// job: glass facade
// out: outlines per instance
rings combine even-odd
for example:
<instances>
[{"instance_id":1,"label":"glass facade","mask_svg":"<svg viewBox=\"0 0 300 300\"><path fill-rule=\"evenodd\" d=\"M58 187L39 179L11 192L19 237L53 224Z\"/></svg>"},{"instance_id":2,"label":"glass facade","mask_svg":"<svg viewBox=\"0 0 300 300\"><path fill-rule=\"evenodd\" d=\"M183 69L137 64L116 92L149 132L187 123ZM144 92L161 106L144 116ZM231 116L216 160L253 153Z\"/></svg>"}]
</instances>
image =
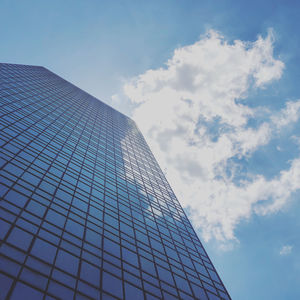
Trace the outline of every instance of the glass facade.
<instances>
[{"instance_id":1,"label":"glass facade","mask_svg":"<svg viewBox=\"0 0 300 300\"><path fill-rule=\"evenodd\" d=\"M0 64L0 208L0 299L148 299L207 299L211 300L231 299L198 238L139 130L132 120L46 69L42 67L6 64Z\"/></svg>"}]
</instances>

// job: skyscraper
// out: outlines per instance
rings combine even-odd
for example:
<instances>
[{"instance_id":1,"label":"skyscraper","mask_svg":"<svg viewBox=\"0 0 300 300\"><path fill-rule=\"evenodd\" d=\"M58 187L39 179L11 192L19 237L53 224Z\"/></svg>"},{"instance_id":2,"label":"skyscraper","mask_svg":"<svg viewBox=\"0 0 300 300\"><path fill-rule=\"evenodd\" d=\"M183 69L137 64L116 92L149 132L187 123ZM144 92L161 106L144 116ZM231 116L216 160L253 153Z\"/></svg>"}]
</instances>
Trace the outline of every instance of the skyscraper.
<instances>
[{"instance_id":1,"label":"skyscraper","mask_svg":"<svg viewBox=\"0 0 300 300\"><path fill-rule=\"evenodd\" d=\"M6 64L0 64L0 165L1 169L0 176L0 299L145 299L231 299L198 238L139 130L132 120L46 69L42 67Z\"/></svg>"}]
</instances>

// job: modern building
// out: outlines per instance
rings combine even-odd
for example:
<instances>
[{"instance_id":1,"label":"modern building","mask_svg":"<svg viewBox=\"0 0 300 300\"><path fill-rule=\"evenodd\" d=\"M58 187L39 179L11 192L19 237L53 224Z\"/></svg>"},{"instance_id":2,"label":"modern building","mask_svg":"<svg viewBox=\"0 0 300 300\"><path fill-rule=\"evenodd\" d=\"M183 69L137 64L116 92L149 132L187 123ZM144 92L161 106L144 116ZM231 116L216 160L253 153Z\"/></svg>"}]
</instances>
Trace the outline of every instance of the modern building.
<instances>
[{"instance_id":1,"label":"modern building","mask_svg":"<svg viewBox=\"0 0 300 300\"><path fill-rule=\"evenodd\" d=\"M121 299L132 300L145 299L149 300L160 299L231 299L178 201L138 128L132 120L46 69L42 67L6 64L0 64L0 198L0 299L46 299Z\"/></svg>"}]
</instances>

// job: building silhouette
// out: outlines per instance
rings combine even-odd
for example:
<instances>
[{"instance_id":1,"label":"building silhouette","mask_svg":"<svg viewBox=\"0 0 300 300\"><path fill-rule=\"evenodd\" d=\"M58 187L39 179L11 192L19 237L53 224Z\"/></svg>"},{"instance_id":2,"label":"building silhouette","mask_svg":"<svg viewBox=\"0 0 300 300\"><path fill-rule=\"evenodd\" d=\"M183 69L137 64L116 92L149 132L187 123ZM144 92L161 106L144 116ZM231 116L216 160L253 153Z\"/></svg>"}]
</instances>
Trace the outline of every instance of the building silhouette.
<instances>
[{"instance_id":1,"label":"building silhouette","mask_svg":"<svg viewBox=\"0 0 300 300\"><path fill-rule=\"evenodd\" d=\"M0 64L0 208L0 299L128 299L210 299L231 299L196 234L139 130L132 120L46 69L42 67L6 64Z\"/></svg>"}]
</instances>

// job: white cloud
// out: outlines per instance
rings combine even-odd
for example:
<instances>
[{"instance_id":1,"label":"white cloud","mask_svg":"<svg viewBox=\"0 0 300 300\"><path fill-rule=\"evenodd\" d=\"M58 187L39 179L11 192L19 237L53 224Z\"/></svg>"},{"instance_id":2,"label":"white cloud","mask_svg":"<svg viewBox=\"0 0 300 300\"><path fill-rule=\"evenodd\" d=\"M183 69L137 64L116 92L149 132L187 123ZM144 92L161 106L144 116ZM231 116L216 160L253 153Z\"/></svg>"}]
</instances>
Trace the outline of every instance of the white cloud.
<instances>
[{"instance_id":1,"label":"white cloud","mask_svg":"<svg viewBox=\"0 0 300 300\"><path fill-rule=\"evenodd\" d=\"M272 117L272 120L275 125L280 129L281 127L286 126L292 123L294 123L298 121L300 114L300 100L294 102L290 101L286 103L286 107L276 115Z\"/></svg>"},{"instance_id":2,"label":"white cloud","mask_svg":"<svg viewBox=\"0 0 300 300\"><path fill-rule=\"evenodd\" d=\"M259 37L254 43L237 41L230 44L217 32L211 31L194 44L176 49L172 58L168 60L165 67L155 70L150 70L126 83L124 87L124 93L136 106L133 116L146 138L162 168L167 171L167 177L182 205L190 208L192 221L206 239L214 237L222 241L235 240L234 229L240 221L248 218L254 213L263 215L277 211L285 204L292 192L300 188L300 160L294 160L288 170L283 171L271 180L267 180L261 175L250 175L242 181L239 176L240 167L238 160L249 156L260 147L268 144L276 130L299 119L300 102L288 102L285 108L272 118L265 107L253 108L246 105L247 94L252 89L263 88L272 81L280 78L284 67L284 63L273 57L273 35L270 30L266 38ZM259 125L252 127L247 124L251 118L260 119Z\"/></svg>"},{"instance_id":3,"label":"white cloud","mask_svg":"<svg viewBox=\"0 0 300 300\"><path fill-rule=\"evenodd\" d=\"M293 247L290 245L286 245L284 246L280 249L279 254L283 256L284 255L289 255L292 251Z\"/></svg>"}]
</instances>

